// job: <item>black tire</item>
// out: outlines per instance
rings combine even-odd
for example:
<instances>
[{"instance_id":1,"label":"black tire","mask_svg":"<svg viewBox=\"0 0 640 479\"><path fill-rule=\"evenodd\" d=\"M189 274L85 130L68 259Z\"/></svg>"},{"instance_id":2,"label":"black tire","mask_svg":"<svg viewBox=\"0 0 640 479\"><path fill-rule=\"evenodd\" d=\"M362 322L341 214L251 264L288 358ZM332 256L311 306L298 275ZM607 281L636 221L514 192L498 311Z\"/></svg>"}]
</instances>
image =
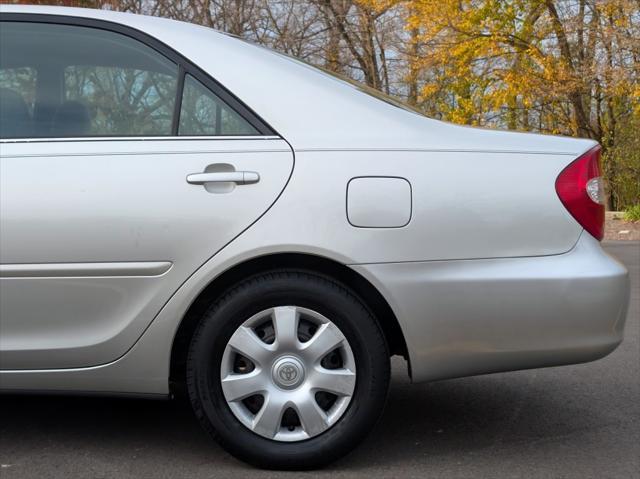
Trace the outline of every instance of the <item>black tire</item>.
<instances>
[{"instance_id":1,"label":"black tire","mask_svg":"<svg viewBox=\"0 0 640 479\"><path fill-rule=\"evenodd\" d=\"M191 341L187 363L187 387L194 411L202 426L230 453L241 460L261 468L287 470L304 470L322 467L353 450L367 435L380 417L386 400L390 373L389 354L383 334L377 322L360 300L344 286L328 278L306 272L280 271L255 276L239 284L212 305L202 317ZM356 361L357 375L355 390L348 408L338 422L320 435L298 442L281 442L268 439L252 432L235 417L224 398L220 381L220 365L224 349L233 332L251 316L268 308L285 305L295 305L314 310L324 315L337 325L349 342Z\"/></svg>"}]
</instances>

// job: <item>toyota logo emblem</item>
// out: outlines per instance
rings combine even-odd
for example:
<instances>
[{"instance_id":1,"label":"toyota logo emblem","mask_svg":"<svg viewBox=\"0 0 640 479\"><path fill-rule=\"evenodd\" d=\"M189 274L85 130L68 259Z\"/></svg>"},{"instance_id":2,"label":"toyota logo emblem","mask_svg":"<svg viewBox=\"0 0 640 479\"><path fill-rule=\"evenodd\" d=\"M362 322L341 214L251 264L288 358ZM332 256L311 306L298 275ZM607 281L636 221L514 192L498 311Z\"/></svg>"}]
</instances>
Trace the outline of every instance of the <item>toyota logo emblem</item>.
<instances>
[{"instance_id":1,"label":"toyota logo emblem","mask_svg":"<svg viewBox=\"0 0 640 479\"><path fill-rule=\"evenodd\" d=\"M288 383L297 380L298 372L296 367L290 364L284 364L280 369L278 374L282 380Z\"/></svg>"},{"instance_id":2,"label":"toyota logo emblem","mask_svg":"<svg viewBox=\"0 0 640 479\"><path fill-rule=\"evenodd\" d=\"M305 371L303 365L299 359L292 357L283 357L274 364L272 372L272 377L275 384L281 388L288 389L292 389L297 387L304 381Z\"/></svg>"}]
</instances>

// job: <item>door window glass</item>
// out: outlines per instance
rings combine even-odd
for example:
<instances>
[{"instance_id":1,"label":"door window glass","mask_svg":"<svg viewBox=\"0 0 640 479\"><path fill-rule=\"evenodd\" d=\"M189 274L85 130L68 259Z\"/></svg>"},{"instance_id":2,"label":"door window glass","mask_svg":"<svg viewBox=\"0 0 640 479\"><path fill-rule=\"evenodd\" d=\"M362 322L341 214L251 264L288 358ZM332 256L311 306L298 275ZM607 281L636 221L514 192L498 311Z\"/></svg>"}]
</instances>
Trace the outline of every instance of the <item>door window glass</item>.
<instances>
[{"instance_id":1,"label":"door window glass","mask_svg":"<svg viewBox=\"0 0 640 479\"><path fill-rule=\"evenodd\" d=\"M34 107L36 90L37 72L35 68L25 67L10 68L0 68L0 138L7 137L20 137L27 138L32 136L32 119Z\"/></svg>"},{"instance_id":2,"label":"door window glass","mask_svg":"<svg viewBox=\"0 0 640 479\"><path fill-rule=\"evenodd\" d=\"M4 138L24 137L26 132L33 137L134 136L171 135L175 100L177 96L178 66L144 43L124 35L100 29L68 25L19 22L3 22L0 31L0 98L3 107L0 116L0 135ZM18 132L7 125L21 125Z\"/></svg>"},{"instance_id":3,"label":"door window glass","mask_svg":"<svg viewBox=\"0 0 640 479\"><path fill-rule=\"evenodd\" d=\"M171 134L177 83L177 78L175 72L170 73L114 66L93 66L75 65L64 68L65 102L61 107L61 122L57 125L58 131L53 132L54 136L67 136L73 132L95 136L129 136L133 135L154 136Z\"/></svg>"}]
</instances>

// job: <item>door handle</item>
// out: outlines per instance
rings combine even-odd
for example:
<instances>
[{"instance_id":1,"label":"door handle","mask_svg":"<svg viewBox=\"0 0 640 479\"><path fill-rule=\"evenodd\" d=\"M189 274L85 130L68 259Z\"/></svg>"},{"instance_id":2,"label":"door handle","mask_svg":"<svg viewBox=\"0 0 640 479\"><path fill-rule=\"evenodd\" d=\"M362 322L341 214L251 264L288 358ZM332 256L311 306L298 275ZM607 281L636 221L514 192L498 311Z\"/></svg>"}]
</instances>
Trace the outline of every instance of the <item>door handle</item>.
<instances>
[{"instance_id":1,"label":"door handle","mask_svg":"<svg viewBox=\"0 0 640 479\"><path fill-rule=\"evenodd\" d=\"M189 174L186 179L188 183L196 185L204 185L208 183L233 183L240 185L253 184L259 182L260 178L259 174L257 172L249 171L230 171L228 172L222 172L200 173Z\"/></svg>"}]
</instances>

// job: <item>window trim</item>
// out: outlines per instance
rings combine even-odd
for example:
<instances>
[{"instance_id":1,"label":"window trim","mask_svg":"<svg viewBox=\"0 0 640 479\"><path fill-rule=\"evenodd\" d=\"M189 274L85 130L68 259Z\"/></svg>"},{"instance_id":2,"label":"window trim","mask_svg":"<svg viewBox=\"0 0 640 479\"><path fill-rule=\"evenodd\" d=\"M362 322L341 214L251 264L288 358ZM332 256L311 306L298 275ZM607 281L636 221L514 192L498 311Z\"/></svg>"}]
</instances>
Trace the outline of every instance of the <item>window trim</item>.
<instances>
[{"instance_id":1,"label":"window trim","mask_svg":"<svg viewBox=\"0 0 640 479\"><path fill-rule=\"evenodd\" d=\"M54 142L58 143L65 142L72 142L76 143L81 142L128 141L138 141L142 142L161 141L169 142L174 141L192 141L227 140L249 141L252 140L282 140L283 138L278 135L233 135L183 136L163 135L165 136L97 136L75 137L44 137L22 138L8 138L0 140L1 144L20 143L49 143Z\"/></svg>"},{"instance_id":2,"label":"window trim","mask_svg":"<svg viewBox=\"0 0 640 479\"><path fill-rule=\"evenodd\" d=\"M182 102L184 95L184 86L187 73L186 74L185 70L182 65L178 64L178 78L176 88L176 97L174 103L174 110L172 119L171 136L179 136L179 129L181 112L182 106Z\"/></svg>"},{"instance_id":3,"label":"window trim","mask_svg":"<svg viewBox=\"0 0 640 479\"><path fill-rule=\"evenodd\" d=\"M173 140L182 139L248 139L276 137L282 138L268 123L246 105L230 91L207 73L184 56L160 40L135 28L108 20L52 14L30 13L0 13L0 22L33 23L39 23L85 27L103 30L123 35L142 43L160 54L177 65L178 71L176 98L173 115L171 133L167 135L151 136L134 135L130 136L100 136L86 137L90 141L123 139L130 140L169 139ZM178 132L185 77L188 73L199 81L255 129L259 135L237 135L215 136L210 135L181 137ZM79 140L85 137L74 138L58 137L32 137L28 138L2 138L0 142L49 141Z\"/></svg>"}]
</instances>

